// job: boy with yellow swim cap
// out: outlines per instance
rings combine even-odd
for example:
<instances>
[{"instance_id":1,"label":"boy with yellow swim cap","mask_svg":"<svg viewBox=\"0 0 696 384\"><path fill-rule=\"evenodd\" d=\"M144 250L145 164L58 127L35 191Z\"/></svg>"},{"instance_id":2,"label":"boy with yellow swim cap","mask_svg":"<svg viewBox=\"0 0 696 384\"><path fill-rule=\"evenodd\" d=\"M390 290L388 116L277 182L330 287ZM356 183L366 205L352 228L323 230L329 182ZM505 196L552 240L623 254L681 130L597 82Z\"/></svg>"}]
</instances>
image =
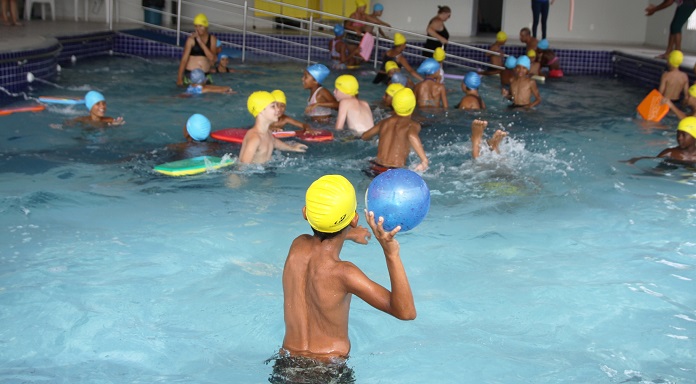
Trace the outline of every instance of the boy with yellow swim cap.
<instances>
[{"instance_id":1,"label":"boy with yellow swim cap","mask_svg":"<svg viewBox=\"0 0 696 384\"><path fill-rule=\"evenodd\" d=\"M500 74L503 70L504 65L503 61L504 53L501 47L507 42L507 34L503 31L499 31L496 36L496 41L489 47L489 51L493 52L495 53L486 53L486 56L490 58L491 65L497 67L489 67L489 69L480 72L480 75L493 75Z\"/></svg>"},{"instance_id":2,"label":"boy with yellow swim cap","mask_svg":"<svg viewBox=\"0 0 696 384\"><path fill-rule=\"evenodd\" d=\"M352 185L345 177L338 175L325 175L312 183L306 193L306 204L302 211L313 231L313 235L303 234L294 240L289 250L282 276L284 299L285 334L282 347L275 361L271 382L311 382L316 383L343 382L353 382L353 371L345 365L351 348L348 332L348 322L352 295L357 296L373 307L402 320L413 320L416 316L416 309L410 285L400 255L400 246L395 237L400 227L388 232L384 230L382 217L376 220L373 212L366 212L367 222L383 250L391 285L391 291L367 277L355 264L341 260L340 254L346 240L366 245L371 235L367 229L358 224L356 194Z\"/></svg>"},{"instance_id":3,"label":"boy with yellow swim cap","mask_svg":"<svg viewBox=\"0 0 696 384\"><path fill-rule=\"evenodd\" d=\"M360 135L372 127L374 123L372 112L369 105L366 101L358 99L359 85L358 80L352 75L346 74L338 77L335 81L334 95L339 104L338 112L335 129L339 131L343 130L345 126L358 135Z\"/></svg>"},{"instance_id":4,"label":"boy with yellow swim cap","mask_svg":"<svg viewBox=\"0 0 696 384\"><path fill-rule=\"evenodd\" d=\"M416 98L414 92L408 88L403 88L394 94L392 104L395 114L381 121L369 130L361 135L361 139L367 141L379 135L377 155L375 159L370 161L371 165L367 172L370 176L375 176L389 169L405 167L412 148L422 161L414 167L415 171L423 172L427 170L429 162L419 136L421 125L413 120L411 116L416 106Z\"/></svg>"},{"instance_id":5,"label":"boy with yellow swim cap","mask_svg":"<svg viewBox=\"0 0 696 384\"><path fill-rule=\"evenodd\" d=\"M678 125L677 132L677 146L665 149L658 154L656 158L663 158L675 161L688 163L687 165L693 166L696 161L696 117L692 116L688 116L681 120ZM641 159L654 158L656 157L637 157L627 161L627 163L632 164Z\"/></svg>"},{"instance_id":6,"label":"boy with yellow swim cap","mask_svg":"<svg viewBox=\"0 0 696 384\"><path fill-rule=\"evenodd\" d=\"M275 90L270 93L275 99L277 104L279 117L277 122L272 123L269 129L273 132L282 131L285 125L291 125L301 129L299 132L311 135L315 134L315 131L311 129L310 125L306 123L303 123L285 114L287 103L285 93L281 90Z\"/></svg>"},{"instance_id":7,"label":"boy with yellow swim cap","mask_svg":"<svg viewBox=\"0 0 696 384\"><path fill-rule=\"evenodd\" d=\"M194 18L194 23L195 31L187 38L178 70L177 81L177 86L183 86L185 78L188 78L190 72L196 69L200 69L207 74L211 72L211 68L217 60L217 39L208 32L209 23L206 15L201 13Z\"/></svg>"},{"instance_id":8,"label":"boy with yellow swim cap","mask_svg":"<svg viewBox=\"0 0 696 384\"><path fill-rule=\"evenodd\" d=\"M679 70L679 68L683 61L683 52L674 49L669 55L668 60L668 70L663 73L658 90L663 96L665 98L675 103L680 100L683 92L686 102L688 102L689 96L689 80L687 74Z\"/></svg>"},{"instance_id":9,"label":"boy with yellow swim cap","mask_svg":"<svg viewBox=\"0 0 696 384\"><path fill-rule=\"evenodd\" d=\"M248 110L256 120L254 125L246 134L243 140L238 161L244 164L262 164L267 163L271 159L274 149L296 152L305 152L307 148L305 144L295 143L289 144L273 137L270 127L271 124L278 121L279 115L279 111L275 97L271 93L264 91L257 91L250 95L247 102Z\"/></svg>"}]
</instances>

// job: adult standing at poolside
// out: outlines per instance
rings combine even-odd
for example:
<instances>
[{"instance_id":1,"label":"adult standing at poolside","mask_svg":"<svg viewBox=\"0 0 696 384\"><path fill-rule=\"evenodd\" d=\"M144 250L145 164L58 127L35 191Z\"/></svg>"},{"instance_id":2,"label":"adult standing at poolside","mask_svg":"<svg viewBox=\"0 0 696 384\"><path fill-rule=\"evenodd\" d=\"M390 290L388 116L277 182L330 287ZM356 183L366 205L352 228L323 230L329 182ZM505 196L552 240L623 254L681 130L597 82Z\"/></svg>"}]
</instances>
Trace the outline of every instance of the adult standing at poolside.
<instances>
[{"instance_id":1,"label":"adult standing at poolside","mask_svg":"<svg viewBox=\"0 0 696 384\"><path fill-rule=\"evenodd\" d=\"M670 32L668 40L668 45L664 53L656 57L666 59L673 50L681 50L681 31L684 25L696 8L696 0L676 0L677 6L674 16L670 25ZM650 4L645 10L646 16L650 16L657 12L670 6L676 1L674 0L663 0L661 4L656 5Z\"/></svg>"},{"instance_id":2,"label":"adult standing at poolside","mask_svg":"<svg viewBox=\"0 0 696 384\"><path fill-rule=\"evenodd\" d=\"M531 2L533 17L532 34L535 39L537 36L537 28L541 18L542 39L546 39L547 35L547 22L549 7L553 4L555 0L532 0Z\"/></svg>"},{"instance_id":3,"label":"adult standing at poolside","mask_svg":"<svg viewBox=\"0 0 696 384\"><path fill-rule=\"evenodd\" d=\"M434 51L437 47L443 47L443 50L448 41L449 37L449 33L446 28L445 23L451 16L451 10L449 6L438 6L438 14L430 20L427 27L426 32L429 37L424 44L424 48ZM428 57L432 57L434 52L423 51L423 56Z\"/></svg>"},{"instance_id":4,"label":"adult standing at poolside","mask_svg":"<svg viewBox=\"0 0 696 384\"><path fill-rule=\"evenodd\" d=\"M195 30L188 38L185 44L177 76L177 86L184 86L184 77L188 78L188 73L196 69L201 69L205 74L210 73L211 67L215 62L217 58L216 47L217 41L215 37L209 34L208 28L209 24L206 15L201 13L194 18L194 24Z\"/></svg>"}]
</instances>

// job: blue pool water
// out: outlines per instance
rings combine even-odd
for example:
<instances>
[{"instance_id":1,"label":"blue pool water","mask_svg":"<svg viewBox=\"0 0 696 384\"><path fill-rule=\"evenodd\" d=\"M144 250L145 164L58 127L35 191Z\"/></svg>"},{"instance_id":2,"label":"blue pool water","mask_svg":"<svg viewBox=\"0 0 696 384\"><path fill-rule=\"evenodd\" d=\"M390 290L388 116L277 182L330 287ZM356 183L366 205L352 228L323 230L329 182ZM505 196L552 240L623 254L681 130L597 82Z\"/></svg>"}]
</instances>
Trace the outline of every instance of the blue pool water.
<instances>
[{"instance_id":1,"label":"blue pool water","mask_svg":"<svg viewBox=\"0 0 696 384\"><path fill-rule=\"evenodd\" d=\"M302 64L237 66L264 74L217 76L217 84L230 85L240 94L181 98L175 84L176 61L125 59L116 57L79 62L62 71L56 87L36 83L28 95L81 95L94 88L106 94L109 116L123 116L127 123L121 127L93 131L60 124L87 110L53 105L43 113L0 116L0 381L11 383L155 383L265 383L272 369L263 362L279 349L283 336L281 272L289 245L296 236L310 231L301 214L306 187L326 172L348 176L361 197L370 181L360 170L376 152L376 144L357 141L339 133L335 142L310 144L306 154L278 153L266 170L229 169L193 177L171 178L153 173L152 167L178 156L165 146L181 141L182 126L192 112L209 116L214 129L252 125L245 98L253 90L283 88L288 96L288 113L300 119L308 92L301 89ZM696 241L692 239L696 218L693 170L653 168L660 164L647 159L632 167L620 161L675 145L675 117L665 119L666 130L647 127L634 119L634 109L648 90L610 78L570 77L540 85L543 102L534 112L513 111L499 98L498 78L485 78L481 91L489 109L481 114L456 111L427 114L421 137L432 166L423 176L432 191L432 210L418 228L398 236L418 311L417 320L402 323L354 299L350 318L351 364L358 383L696 383ZM486 154L474 163L470 156L470 123L476 117L489 120L488 134L503 126L509 133L500 155ZM390 284L379 245L374 241L367 245L347 244L341 254L383 285ZM371 101L381 98L384 87L372 85L370 72L358 72L362 98ZM458 82L448 82L451 106L462 98ZM219 151L238 156L239 146L230 144Z\"/></svg>"}]
</instances>

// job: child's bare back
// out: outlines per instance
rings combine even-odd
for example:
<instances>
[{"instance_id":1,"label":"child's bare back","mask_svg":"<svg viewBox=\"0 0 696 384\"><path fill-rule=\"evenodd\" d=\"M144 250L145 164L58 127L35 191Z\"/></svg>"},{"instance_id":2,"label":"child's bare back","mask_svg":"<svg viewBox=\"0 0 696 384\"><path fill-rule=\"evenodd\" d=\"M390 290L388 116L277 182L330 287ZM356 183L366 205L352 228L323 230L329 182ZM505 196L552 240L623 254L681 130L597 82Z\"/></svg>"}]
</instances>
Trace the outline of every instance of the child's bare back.
<instances>
[{"instance_id":1,"label":"child's bare back","mask_svg":"<svg viewBox=\"0 0 696 384\"><path fill-rule=\"evenodd\" d=\"M418 107L439 107L448 108L448 104L446 94L446 87L442 84L438 83L429 77L416 85L414 91L416 95L417 103Z\"/></svg>"}]
</instances>

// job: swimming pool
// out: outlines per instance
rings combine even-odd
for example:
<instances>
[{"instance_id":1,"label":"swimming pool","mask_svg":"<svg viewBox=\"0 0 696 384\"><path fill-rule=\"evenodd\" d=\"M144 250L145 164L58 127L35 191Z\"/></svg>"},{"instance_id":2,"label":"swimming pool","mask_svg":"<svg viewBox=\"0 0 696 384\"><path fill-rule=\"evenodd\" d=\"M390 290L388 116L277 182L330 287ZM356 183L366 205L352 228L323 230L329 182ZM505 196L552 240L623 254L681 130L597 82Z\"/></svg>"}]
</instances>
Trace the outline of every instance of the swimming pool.
<instances>
[{"instance_id":1,"label":"swimming pool","mask_svg":"<svg viewBox=\"0 0 696 384\"><path fill-rule=\"evenodd\" d=\"M126 126L96 131L56 125L86 110L51 106L47 112L0 117L2 203L0 207L0 380L7 382L110 382L264 383L272 369L263 362L279 349L283 336L281 271L289 245L298 234L310 231L301 214L306 187L325 173L341 173L353 182L360 197L370 181L361 171L377 147L340 134L335 142L311 144L307 154L278 154L266 171L225 170L193 177L171 178L153 173L152 167L177 155L164 147L181 140L181 128L189 114L202 113L211 119L214 129L252 125L245 98L254 89L275 90L281 83L289 101L288 114L300 117L308 94L301 87L302 64L238 66L265 74L219 78L218 84L231 85L241 94L180 98L174 84L177 62L167 61L112 58L88 60L63 69L57 82L63 89L36 83L30 95L81 95L94 88L106 94L109 116L125 116ZM540 86L543 103L534 112L509 111L498 95L498 78L484 78L482 92L489 109L479 115L455 110L428 115L421 136L432 167L424 176L432 192L432 209L420 227L398 236L419 314L413 322L400 322L354 299L350 322L351 359L358 383L542 383L695 382L696 328L696 243L690 237L695 225L693 174L687 170L668 170L661 176L649 172L657 163L645 160L632 167L619 161L655 153L676 143L674 130L644 129L632 116L646 89L611 78L570 77ZM472 163L468 137L473 117L489 119L488 133L502 125L510 134L499 156L488 154ZM390 283L378 243L345 245L342 255L383 285ZM383 88L370 84L372 74L360 71L361 97L371 101L381 98ZM457 82L450 82L450 105L462 98ZM221 151L237 155L240 147L231 145Z\"/></svg>"}]
</instances>

